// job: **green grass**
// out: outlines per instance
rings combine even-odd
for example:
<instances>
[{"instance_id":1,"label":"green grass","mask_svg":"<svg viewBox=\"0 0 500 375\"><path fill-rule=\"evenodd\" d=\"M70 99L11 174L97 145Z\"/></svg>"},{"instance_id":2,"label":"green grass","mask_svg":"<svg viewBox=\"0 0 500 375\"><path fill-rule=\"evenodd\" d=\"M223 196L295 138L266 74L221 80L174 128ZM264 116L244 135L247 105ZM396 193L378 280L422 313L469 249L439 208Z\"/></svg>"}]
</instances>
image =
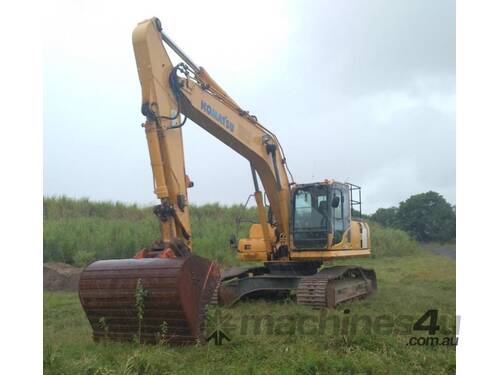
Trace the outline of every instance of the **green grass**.
<instances>
[{"instance_id":1,"label":"green grass","mask_svg":"<svg viewBox=\"0 0 500 375\"><path fill-rule=\"evenodd\" d=\"M44 234L43 238L44 262L58 261L81 266L95 259L128 258L133 256L139 249L150 246L153 241L159 238L159 225L151 207L140 207L136 205L127 205L117 202L93 202L86 199L72 199L65 197L44 198ZM229 249L229 237L236 232L236 220L239 216L244 219L257 221L255 208L245 208L241 205L223 206L216 204L207 204L202 206L190 205L190 214L193 233L193 247L197 254L215 260L224 265L235 264L235 253ZM239 234L243 236L247 234L250 223L242 222Z\"/></svg>"},{"instance_id":2,"label":"green grass","mask_svg":"<svg viewBox=\"0 0 500 375\"><path fill-rule=\"evenodd\" d=\"M366 331L363 325L358 326L357 334L342 335L342 331L335 333L330 329L323 334L307 334L279 329L281 323L286 322L285 314L294 319L318 316L319 312L304 306L299 306L290 300L278 302L259 301L238 303L235 307L221 309L222 313L231 315L235 328L226 330L232 340L220 346L209 343L190 347L146 346L135 344L103 343L95 344L91 338L91 330L79 302L77 294L64 292L54 293L45 292L44 297L44 370L46 374L289 374L450 374L455 373L455 351L454 347L407 346L407 342L414 333L404 332L406 328L387 334ZM415 254L402 257L383 257L357 260L356 264L375 268L377 272L379 289L375 295L367 299L344 304L340 309L328 312L340 318L345 317L344 309L350 309L349 316L386 316L397 320L405 315L411 318L400 327L411 328L413 322L429 309L438 309L440 318L438 336L452 335L451 319L455 314L455 263L445 258L423 250ZM245 315L266 314L273 317L279 324L268 334L254 335L252 328L245 334L241 332L240 318Z\"/></svg>"},{"instance_id":3,"label":"green grass","mask_svg":"<svg viewBox=\"0 0 500 375\"><path fill-rule=\"evenodd\" d=\"M395 374L417 373L446 374L455 372L455 351L453 347L408 346L412 323L429 309L439 309L441 328L437 335L451 335L450 323L455 314L455 264L446 258L432 254L429 249L421 247L404 232L370 223L373 258L341 261L335 264L347 263L376 268L379 291L368 299L345 304L340 309L327 312L329 319L361 318L406 319L406 330L383 333L366 330L362 323L358 328L358 333L328 330L322 334L304 334L285 323L290 320L296 322L302 319L317 319L319 312L303 306L299 306L289 299L277 302L259 301L238 303L235 307L220 309L224 315L230 314L235 327L227 331L232 340L219 347L211 343L182 348L166 346L144 346L136 344L94 343L91 338L91 330L79 302L77 294L66 292L44 292L44 373L51 374L289 374ZM111 202L92 202L86 199L75 200L64 197L44 199L44 261L61 261L76 265L83 265L94 259L125 258L132 256L138 249L147 246L159 236L158 223L150 208ZM216 260L224 267L237 264L235 254L228 246L228 238L236 229L236 217L241 216L256 220L255 208L245 209L241 206L210 205L190 206L193 231L194 251L201 256ZM269 334L254 335L252 328L245 334L241 329L243 316L267 316L264 321L275 320ZM239 235L244 236L248 231L249 223L243 223ZM344 314L344 309L350 309L349 315Z\"/></svg>"},{"instance_id":4,"label":"green grass","mask_svg":"<svg viewBox=\"0 0 500 375\"><path fill-rule=\"evenodd\" d=\"M117 202L93 202L86 199L77 200L64 197L44 198L44 235L43 240L44 262L58 261L80 266L97 259L130 258L140 249L148 246L159 237L158 221L152 212L152 207L140 207L136 205L127 205ZM245 208L241 205L223 206L216 204L207 204L202 206L190 205L190 212L193 235L193 249L198 255L218 261L222 266L237 265L235 253L229 247L229 236L236 233L236 221L238 217L245 219L241 224L238 236L246 237L250 225L249 221L257 222L256 208ZM417 250L417 243L401 230L381 227L375 223L370 223L373 257L388 256L400 256L414 254Z\"/></svg>"},{"instance_id":5,"label":"green grass","mask_svg":"<svg viewBox=\"0 0 500 375\"><path fill-rule=\"evenodd\" d=\"M418 243L405 232L398 229L382 227L378 224L373 222L369 222L372 245L372 257L397 256L404 256L414 254L418 251Z\"/></svg>"}]
</instances>

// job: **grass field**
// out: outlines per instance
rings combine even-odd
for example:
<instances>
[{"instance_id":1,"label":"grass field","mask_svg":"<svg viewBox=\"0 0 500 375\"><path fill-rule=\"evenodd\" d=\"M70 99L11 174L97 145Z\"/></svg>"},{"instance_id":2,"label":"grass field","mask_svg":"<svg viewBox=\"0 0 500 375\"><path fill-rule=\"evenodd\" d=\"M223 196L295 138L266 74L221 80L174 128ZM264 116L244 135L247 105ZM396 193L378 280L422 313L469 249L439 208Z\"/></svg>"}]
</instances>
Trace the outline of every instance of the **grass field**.
<instances>
[{"instance_id":1,"label":"grass field","mask_svg":"<svg viewBox=\"0 0 500 375\"><path fill-rule=\"evenodd\" d=\"M159 225L151 207L140 207L136 205L128 205L117 202L93 202L86 199L75 200L64 197L44 198L44 233L43 238L44 262L57 261L80 266L96 259L125 258L131 257L140 249L151 245L153 241L159 238ZM241 205L223 206L216 204L207 204L202 206L190 205L190 215L193 234L193 244L198 254L217 261L222 264L234 264L234 253L229 250L229 237L236 232L236 219L241 216L240 235L248 233L249 221L257 219L256 208L245 208Z\"/></svg>"},{"instance_id":2,"label":"grass field","mask_svg":"<svg viewBox=\"0 0 500 375\"><path fill-rule=\"evenodd\" d=\"M127 205L117 202L93 202L86 199L75 200L64 197L44 198L44 213L43 244L44 262L56 261L81 266L97 259L128 258L132 256L140 249L148 246L159 237L158 222L150 207L139 207L135 205ZM241 205L223 206L216 204L207 204L202 206L190 205L190 212L193 235L193 249L197 254L216 261L223 266L235 265L237 261L234 252L229 247L229 238L232 233L240 237L247 236L251 221L257 222L256 208L245 208ZM389 228L383 228L371 222L373 256L400 256L415 253L417 249L417 243L410 239L408 235L400 230ZM236 219L242 220L237 232Z\"/></svg>"},{"instance_id":3,"label":"grass field","mask_svg":"<svg viewBox=\"0 0 500 375\"><path fill-rule=\"evenodd\" d=\"M210 311L211 316L219 314L225 321L223 328L231 340L218 347L212 342L189 347L147 346L136 344L94 343L91 338L91 328L80 305L77 294L66 292L44 292L44 373L49 374L83 374L92 375L115 374L405 374L442 374L455 373L455 348L451 346L413 346L407 344L413 336L429 337L426 332L412 330L414 322L429 309L438 309L440 330L435 334L439 339L452 336L455 312L455 262L431 253L431 246L421 247L402 231L371 224L372 258L355 260L355 264L376 268L379 291L368 299L345 304L336 310L319 311L295 304L292 299L276 302L263 301L243 302L233 307ZM129 257L158 237L158 223L149 208L110 202L91 202L85 199L76 200L61 198L44 198L44 261L61 261L76 265L83 265L94 259ZM245 209L241 206L226 207L214 204L190 207L192 220L195 253L218 261L223 267L236 264L235 253L228 248L228 236L235 232L235 221L238 216L255 220L255 209ZM240 235L245 235L250 223L242 223Z\"/></svg>"},{"instance_id":4,"label":"grass field","mask_svg":"<svg viewBox=\"0 0 500 375\"><path fill-rule=\"evenodd\" d=\"M452 336L455 311L455 263L447 259L424 251L417 254L404 257L389 257L356 261L361 265L374 267L378 272L379 292L369 299L345 304L339 309L328 313L324 331L319 330L320 312L294 303L290 300L279 302L258 301L253 303L243 302L234 307L219 310L226 318L229 313L231 326L223 326L231 340L218 347L211 342L192 347L146 346L135 344L101 343L95 344L91 338L91 330L82 310L76 293L44 293L44 369L46 374L336 374L455 374L455 348L446 346L409 346L409 339L417 333L410 332L414 322L428 309L438 309L440 329L436 336ZM254 331L258 319L248 320L246 332L243 328L244 317L263 317L260 335ZM394 329L377 327L374 322L376 317L388 324L392 320L398 322ZM362 320L363 316L372 317L372 329L368 330L366 321ZM296 323L301 319L306 322L302 331ZM265 320L266 316L274 316L274 325ZM334 316L341 324L334 329ZM346 325L342 323L347 315L351 319ZM349 308L349 315L343 312ZM356 333L351 327L357 327Z\"/></svg>"}]
</instances>

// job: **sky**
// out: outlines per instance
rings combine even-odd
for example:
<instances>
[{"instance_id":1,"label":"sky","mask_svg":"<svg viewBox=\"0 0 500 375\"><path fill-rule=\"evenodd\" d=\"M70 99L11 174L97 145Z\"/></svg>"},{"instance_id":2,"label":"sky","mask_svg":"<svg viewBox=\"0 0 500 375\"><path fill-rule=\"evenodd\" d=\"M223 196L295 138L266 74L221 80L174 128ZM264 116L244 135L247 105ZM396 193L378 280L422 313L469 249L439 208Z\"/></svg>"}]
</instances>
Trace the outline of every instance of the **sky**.
<instances>
[{"instance_id":1,"label":"sky","mask_svg":"<svg viewBox=\"0 0 500 375\"><path fill-rule=\"evenodd\" d=\"M44 194L150 204L156 202L140 106L141 94L130 35L138 22L156 15L162 22L164 31L199 65L203 66L210 74L241 106L257 116L261 123L275 133L284 149L289 167L298 183L321 181L328 178L362 185L364 212L371 213L381 207L396 206L411 195L432 190L438 192L455 205L455 2L446 0L266 1L143 1L139 2L53 1L43 23L44 159ZM253 188L248 161L189 120L183 128L187 173L196 185L188 191L190 203L218 202L225 204L244 203Z\"/></svg>"}]
</instances>

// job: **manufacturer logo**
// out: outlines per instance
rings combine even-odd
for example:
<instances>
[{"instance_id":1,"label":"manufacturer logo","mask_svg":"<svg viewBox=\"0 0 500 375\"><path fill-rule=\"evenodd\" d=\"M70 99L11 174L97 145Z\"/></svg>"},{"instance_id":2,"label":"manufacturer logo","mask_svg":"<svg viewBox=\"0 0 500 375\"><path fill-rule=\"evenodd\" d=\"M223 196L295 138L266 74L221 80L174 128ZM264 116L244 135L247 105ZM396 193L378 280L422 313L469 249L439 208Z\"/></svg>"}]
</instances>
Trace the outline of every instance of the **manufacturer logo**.
<instances>
[{"instance_id":1,"label":"manufacturer logo","mask_svg":"<svg viewBox=\"0 0 500 375\"><path fill-rule=\"evenodd\" d=\"M207 103L203 100L201 100L201 110L207 114L211 117L223 127L229 131L234 132L235 125L225 116L221 114Z\"/></svg>"}]
</instances>

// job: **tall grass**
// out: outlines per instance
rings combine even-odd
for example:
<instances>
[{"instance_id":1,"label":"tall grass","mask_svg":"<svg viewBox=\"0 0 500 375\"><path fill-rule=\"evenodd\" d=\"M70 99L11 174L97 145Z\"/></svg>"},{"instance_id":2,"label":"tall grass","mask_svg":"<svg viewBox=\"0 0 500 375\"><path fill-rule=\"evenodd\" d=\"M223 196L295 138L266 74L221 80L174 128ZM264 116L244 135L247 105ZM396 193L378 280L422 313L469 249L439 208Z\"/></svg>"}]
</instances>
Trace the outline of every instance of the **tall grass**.
<instances>
[{"instance_id":1,"label":"tall grass","mask_svg":"<svg viewBox=\"0 0 500 375\"><path fill-rule=\"evenodd\" d=\"M416 253L418 249L418 244L416 240L411 237L408 233L401 230L382 226L373 222L369 223L371 233L372 251L372 257L395 256L401 256L410 255Z\"/></svg>"},{"instance_id":2,"label":"tall grass","mask_svg":"<svg viewBox=\"0 0 500 375\"><path fill-rule=\"evenodd\" d=\"M44 262L59 261L81 266L95 259L126 258L132 256L140 249L148 246L160 236L159 224L150 207L142 207L115 202L92 202L85 198L76 200L64 197L44 198L44 237L43 242ZM236 256L229 246L229 237L236 232L236 220L239 216L255 221L257 216L255 208L245 208L241 205L225 206L217 204L208 204L200 206L191 205L190 209L194 251L200 255L224 264L234 264ZM241 223L240 235L248 231L250 223Z\"/></svg>"},{"instance_id":3,"label":"tall grass","mask_svg":"<svg viewBox=\"0 0 500 375\"><path fill-rule=\"evenodd\" d=\"M44 198L44 236L43 240L44 262L59 261L80 266L96 259L126 258L132 256L140 249L148 246L159 237L159 225L151 207L143 207L115 202L94 202L87 199L71 199L63 196ZM224 265L236 264L236 257L234 251L230 249L228 240L231 234L245 236L248 232L250 222L241 223L240 232L236 233L236 219L240 216L256 223L257 217L256 208L245 208L241 205L225 206L217 204L207 204L201 206L191 205L190 210L193 235L193 248L196 254L215 260ZM377 257L384 256L400 256L414 253L417 249L417 243L401 230L383 227L370 222L373 254Z\"/></svg>"}]
</instances>

